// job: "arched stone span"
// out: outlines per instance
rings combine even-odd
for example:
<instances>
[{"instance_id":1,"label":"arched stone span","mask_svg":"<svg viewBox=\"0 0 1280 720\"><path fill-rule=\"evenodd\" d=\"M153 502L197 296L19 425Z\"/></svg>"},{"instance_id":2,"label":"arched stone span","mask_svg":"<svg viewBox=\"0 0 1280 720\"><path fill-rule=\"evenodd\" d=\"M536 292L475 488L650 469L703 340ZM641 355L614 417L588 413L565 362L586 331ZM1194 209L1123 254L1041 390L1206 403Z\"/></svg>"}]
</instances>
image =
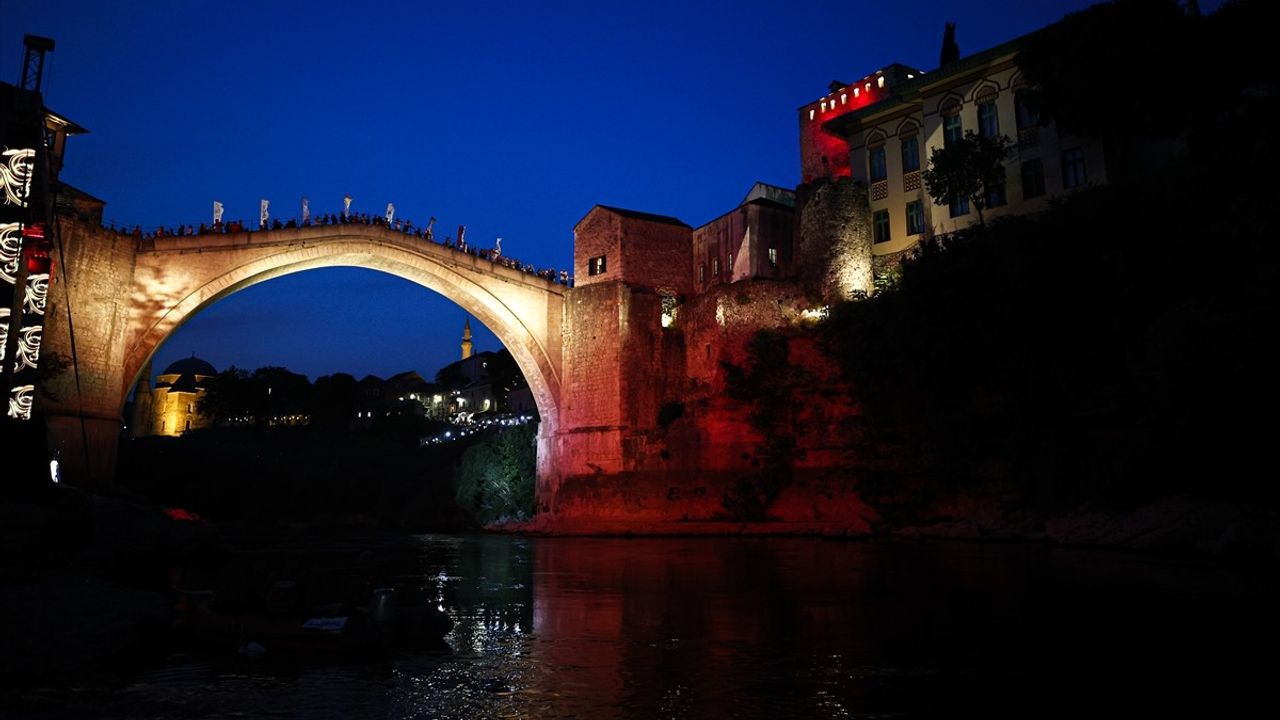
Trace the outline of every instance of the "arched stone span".
<instances>
[{"instance_id":1,"label":"arched stone span","mask_svg":"<svg viewBox=\"0 0 1280 720\"><path fill-rule=\"evenodd\" d=\"M544 278L378 225L342 224L265 231L161 238L141 241L81 225L67 224L62 228L69 245L62 294L52 303L71 308L78 340L76 375L59 378L54 394L64 399L47 402L51 436L68 463L86 483L107 481L113 470L121 407L148 359L171 333L205 307L241 289L283 275L320 267L357 266L390 273L438 292L478 318L503 342L525 375L541 415L538 471L541 479L550 474L549 439L559 428L561 414L563 286ZM45 347L70 358L72 337L60 315L51 315Z\"/></svg>"},{"instance_id":2,"label":"arched stone span","mask_svg":"<svg viewBox=\"0 0 1280 720\"><path fill-rule=\"evenodd\" d=\"M321 267L354 266L380 270L414 282L454 301L490 328L510 351L528 381L546 428L557 427L560 389L560 330L562 286L474 256L377 226L335 225L246 234L249 243L207 245L199 242L228 236L198 236L156 240L155 247L138 252L128 348L125 357L122 396L128 392L148 359L174 330L207 306L239 290L276 277Z\"/></svg>"}]
</instances>

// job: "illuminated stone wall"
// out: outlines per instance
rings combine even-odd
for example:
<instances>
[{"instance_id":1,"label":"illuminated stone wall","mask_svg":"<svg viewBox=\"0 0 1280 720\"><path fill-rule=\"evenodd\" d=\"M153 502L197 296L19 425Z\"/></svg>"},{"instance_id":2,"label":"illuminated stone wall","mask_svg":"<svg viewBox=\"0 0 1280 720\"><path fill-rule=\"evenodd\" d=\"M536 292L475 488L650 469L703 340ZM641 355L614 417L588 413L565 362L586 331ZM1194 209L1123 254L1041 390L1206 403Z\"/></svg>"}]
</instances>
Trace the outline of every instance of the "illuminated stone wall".
<instances>
[{"instance_id":1,"label":"illuminated stone wall","mask_svg":"<svg viewBox=\"0 0 1280 720\"><path fill-rule=\"evenodd\" d=\"M801 277L829 303L869 294L873 289L872 249L873 239L870 214L866 190L847 178L802 187L798 195L800 210L800 240L797 255Z\"/></svg>"},{"instance_id":2,"label":"illuminated stone wall","mask_svg":"<svg viewBox=\"0 0 1280 720\"><path fill-rule=\"evenodd\" d=\"M55 400L42 400L53 441L63 456L64 477L74 484L107 483L113 475L124 398L154 352L178 326L207 306L245 287L293 272L332 266L358 266L395 274L448 297L491 329L509 350L528 382L542 418L541 438L553 437L559 421L564 286L413 236L370 225L334 225L261 232L162 238L142 241L69 218L60 219L67 260L54 275L45 350L72 357L68 312L74 321L78 374L68 371L49 384ZM540 459L540 472L549 472L550 465Z\"/></svg>"},{"instance_id":3,"label":"illuminated stone wall","mask_svg":"<svg viewBox=\"0 0 1280 720\"><path fill-rule=\"evenodd\" d=\"M689 267L691 262L690 227L678 219L597 205L575 226L575 249L574 253L575 283L579 287L608 282L621 281L633 286L651 289L664 294L679 295L689 293L692 289ZM588 264L591 258L606 257L605 273L592 275Z\"/></svg>"},{"instance_id":4,"label":"illuminated stone wall","mask_svg":"<svg viewBox=\"0 0 1280 720\"><path fill-rule=\"evenodd\" d=\"M126 389L120 372L125 362L129 307L134 293L135 240L94 225L65 218L58 218L65 258L57 258L50 290L44 350L70 361L72 357L68 308L73 319L79 372L70 367L49 381L46 396L39 400L65 480L90 485L108 482L113 475Z\"/></svg>"}]
</instances>

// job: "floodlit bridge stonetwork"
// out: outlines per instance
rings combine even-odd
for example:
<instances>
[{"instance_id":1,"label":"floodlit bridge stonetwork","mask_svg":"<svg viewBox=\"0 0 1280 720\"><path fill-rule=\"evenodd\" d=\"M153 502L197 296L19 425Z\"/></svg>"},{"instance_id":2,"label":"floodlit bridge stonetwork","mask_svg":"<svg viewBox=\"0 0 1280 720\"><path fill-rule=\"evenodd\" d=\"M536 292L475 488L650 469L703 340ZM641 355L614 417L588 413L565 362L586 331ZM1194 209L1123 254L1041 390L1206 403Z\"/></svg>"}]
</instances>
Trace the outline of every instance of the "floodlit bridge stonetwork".
<instances>
[{"instance_id":1,"label":"floodlit bridge stonetwork","mask_svg":"<svg viewBox=\"0 0 1280 720\"><path fill-rule=\"evenodd\" d=\"M563 285L486 258L377 224L343 223L256 231L176 236L141 239L73 221L61 223L67 254L60 288L52 294L59 311L51 314L45 347L75 361L77 366L54 381L53 394L59 399L43 404L66 473L89 485L111 479L123 403L148 360L171 333L204 308L233 293L266 280L314 268L349 266L375 269L415 282L452 300L491 329L508 348L527 379L542 418L540 437L549 437L558 426L561 386Z\"/></svg>"}]
</instances>

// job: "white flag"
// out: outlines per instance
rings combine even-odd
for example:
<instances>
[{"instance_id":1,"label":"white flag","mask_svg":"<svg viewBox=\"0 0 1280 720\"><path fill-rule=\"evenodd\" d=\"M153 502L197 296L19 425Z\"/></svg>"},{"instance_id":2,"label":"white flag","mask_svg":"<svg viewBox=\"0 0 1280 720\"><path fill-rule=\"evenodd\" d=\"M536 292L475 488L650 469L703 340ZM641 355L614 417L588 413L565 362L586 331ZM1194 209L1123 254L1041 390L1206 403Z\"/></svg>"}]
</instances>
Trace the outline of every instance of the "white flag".
<instances>
[{"instance_id":1,"label":"white flag","mask_svg":"<svg viewBox=\"0 0 1280 720\"><path fill-rule=\"evenodd\" d=\"M392 222L393 217L395 209L393 203L388 203L386 211L386 221L389 226Z\"/></svg>"},{"instance_id":2,"label":"white flag","mask_svg":"<svg viewBox=\"0 0 1280 720\"><path fill-rule=\"evenodd\" d=\"M351 196L347 195L344 198L344 204L343 217L349 217L349 211L352 201Z\"/></svg>"},{"instance_id":3,"label":"white flag","mask_svg":"<svg viewBox=\"0 0 1280 720\"><path fill-rule=\"evenodd\" d=\"M305 224L309 219L309 205L307 197L303 197L302 200L301 210L302 214L302 222Z\"/></svg>"},{"instance_id":4,"label":"white flag","mask_svg":"<svg viewBox=\"0 0 1280 720\"><path fill-rule=\"evenodd\" d=\"M213 201L213 223L216 225L221 223L223 214L223 204L217 201Z\"/></svg>"},{"instance_id":5,"label":"white flag","mask_svg":"<svg viewBox=\"0 0 1280 720\"><path fill-rule=\"evenodd\" d=\"M260 205L260 227L264 228L267 227L269 216L268 209L269 201L265 199L262 199Z\"/></svg>"}]
</instances>

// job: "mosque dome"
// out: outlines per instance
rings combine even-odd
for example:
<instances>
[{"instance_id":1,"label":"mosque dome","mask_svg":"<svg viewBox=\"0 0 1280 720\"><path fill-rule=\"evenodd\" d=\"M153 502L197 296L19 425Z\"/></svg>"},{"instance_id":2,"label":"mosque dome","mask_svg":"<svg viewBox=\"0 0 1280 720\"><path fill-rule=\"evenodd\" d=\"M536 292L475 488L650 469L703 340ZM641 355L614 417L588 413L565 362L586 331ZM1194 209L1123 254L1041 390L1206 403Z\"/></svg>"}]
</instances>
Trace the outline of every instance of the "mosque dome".
<instances>
[{"instance_id":1,"label":"mosque dome","mask_svg":"<svg viewBox=\"0 0 1280 720\"><path fill-rule=\"evenodd\" d=\"M196 358L193 353L192 357L180 359L170 364L161 374L166 375L192 375L215 376L219 373L209 362Z\"/></svg>"}]
</instances>

